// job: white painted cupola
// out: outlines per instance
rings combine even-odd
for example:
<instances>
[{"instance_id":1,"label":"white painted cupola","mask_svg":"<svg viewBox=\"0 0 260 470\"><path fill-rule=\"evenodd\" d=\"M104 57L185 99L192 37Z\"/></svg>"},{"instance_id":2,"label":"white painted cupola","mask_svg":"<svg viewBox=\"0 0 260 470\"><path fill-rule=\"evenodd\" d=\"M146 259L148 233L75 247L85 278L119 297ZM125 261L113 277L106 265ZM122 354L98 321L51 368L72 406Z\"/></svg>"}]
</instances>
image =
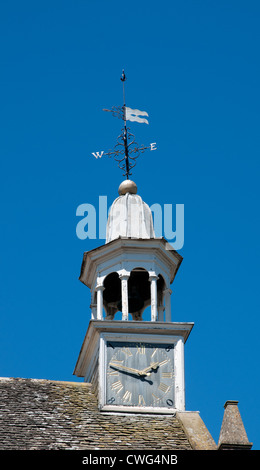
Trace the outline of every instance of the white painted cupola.
<instances>
[{"instance_id":1,"label":"white painted cupola","mask_svg":"<svg viewBox=\"0 0 260 470\"><path fill-rule=\"evenodd\" d=\"M154 233L152 214L150 208L137 193L137 186L132 180L124 180L119 187L119 196L112 204L107 223L106 244L88 252L84 253L80 276L79 280L91 289L91 319L96 320L113 320L116 312L123 312L119 319L141 321L144 310L149 306L151 307L151 322L162 321L171 322L171 306L170 297L172 292L170 286L183 259L163 237L157 238Z\"/></svg>"}]
</instances>

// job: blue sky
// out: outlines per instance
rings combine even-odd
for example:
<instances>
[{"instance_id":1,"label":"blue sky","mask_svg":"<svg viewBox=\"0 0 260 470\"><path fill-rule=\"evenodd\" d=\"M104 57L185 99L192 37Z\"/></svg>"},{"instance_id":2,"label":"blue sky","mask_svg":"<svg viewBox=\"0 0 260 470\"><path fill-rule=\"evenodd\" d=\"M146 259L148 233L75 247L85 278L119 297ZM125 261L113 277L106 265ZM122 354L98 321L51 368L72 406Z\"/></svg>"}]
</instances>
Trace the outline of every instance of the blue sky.
<instances>
[{"instance_id":1,"label":"blue sky","mask_svg":"<svg viewBox=\"0 0 260 470\"><path fill-rule=\"evenodd\" d=\"M76 235L76 210L79 204L90 203L98 208L99 195L107 196L110 205L117 196L117 189L123 178L115 162L107 158L96 160L90 152L112 148L120 131L120 121L101 109L122 104L121 72L124 67L127 75L126 105L149 112L149 125L133 123L131 127L139 144L157 143L157 152L147 152L140 157L132 177L138 186L138 192L148 204L185 204L185 243L180 252L184 260L173 285L172 321L194 321L195 325L185 347L186 375L186 406L188 410L198 410L214 438L218 440L225 400L236 399L250 440L259 449L259 232L259 119L260 97L259 35L260 4L256 1L135 1L127 2L95 0L17 2L1 2L0 19L1 60L0 89L1 218L0 299L1 318L0 341L0 376L77 380L72 374L90 317L88 289L78 281L83 253L101 244L103 240L79 240Z\"/></svg>"}]
</instances>

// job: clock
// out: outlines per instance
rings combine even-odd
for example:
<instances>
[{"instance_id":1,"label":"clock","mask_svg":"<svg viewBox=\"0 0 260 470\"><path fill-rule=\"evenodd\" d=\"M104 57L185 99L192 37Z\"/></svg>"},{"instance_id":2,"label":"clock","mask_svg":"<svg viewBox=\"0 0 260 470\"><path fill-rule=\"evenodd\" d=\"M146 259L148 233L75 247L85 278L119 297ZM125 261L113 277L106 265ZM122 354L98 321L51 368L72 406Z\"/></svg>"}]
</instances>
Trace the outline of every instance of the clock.
<instances>
[{"instance_id":1,"label":"clock","mask_svg":"<svg viewBox=\"0 0 260 470\"><path fill-rule=\"evenodd\" d=\"M109 339L106 343L105 380L105 405L127 407L156 408L175 409L175 382L174 359L174 343L163 343L135 341L110 341Z\"/></svg>"}]
</instances>

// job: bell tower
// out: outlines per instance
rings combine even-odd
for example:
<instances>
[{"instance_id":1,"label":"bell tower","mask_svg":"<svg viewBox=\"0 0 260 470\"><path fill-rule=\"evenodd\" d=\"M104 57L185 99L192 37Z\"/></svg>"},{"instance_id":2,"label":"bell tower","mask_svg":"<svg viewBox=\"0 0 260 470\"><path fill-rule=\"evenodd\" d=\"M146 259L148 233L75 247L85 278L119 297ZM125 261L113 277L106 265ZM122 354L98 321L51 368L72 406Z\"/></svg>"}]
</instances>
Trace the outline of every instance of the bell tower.
<instances>
[{"instance_id":1,"label":"bell tower","mask_svg":"<svg viewBox=\"0 0 260 470\"><path fill-rule=\"evenodd\" d=\"M151 212L149 207L137 193L137 185L127 178L119 187L119 196L112 204L107 223L106 244L84 254L79 280L91 290L91 321L74 371L75 375L84 377L85 381L92 382L97 393L100 411L173 413L173 410L185 410L184 363L184 346L194 323L175 323L171 321L171 286L182 261L182 257L161 237L155 237ZM149 319L142 318L147 307L149 312Z\"/></svg>"},{"instance_id":2,"label":"bell tower","mask_svg":"<svg viewBox=\"0 0 260 470\"><path fill-rule=\"evenodd\" d=\"M155 237L151 210L137 193L137 186L129 177L139 155L146 150L156 150L155 143L145 146L136 144L134 136L127 125L127 121L149 124L147 112L125 106L125 85L126 77L123 70L122 78L124 103L123 107L114 106L110 109L103 109L124 120L124 126L113 150L93 153L96 158L103 156L113 156L126 178L119 186L119 196L112 205L108 218L105 244L84 254L79 280L91 290L91 320L73 373L91 383L97 395L100 412L133 413L152 413L173 414L176 410L181 411L185 410L184 352L184 345L194 324L172 322L171 307L171 286L182 261L182 257L175 251L163 237ZM148 320L145 312L147 306L150 313Z\"/></svg>"}]
</instances>

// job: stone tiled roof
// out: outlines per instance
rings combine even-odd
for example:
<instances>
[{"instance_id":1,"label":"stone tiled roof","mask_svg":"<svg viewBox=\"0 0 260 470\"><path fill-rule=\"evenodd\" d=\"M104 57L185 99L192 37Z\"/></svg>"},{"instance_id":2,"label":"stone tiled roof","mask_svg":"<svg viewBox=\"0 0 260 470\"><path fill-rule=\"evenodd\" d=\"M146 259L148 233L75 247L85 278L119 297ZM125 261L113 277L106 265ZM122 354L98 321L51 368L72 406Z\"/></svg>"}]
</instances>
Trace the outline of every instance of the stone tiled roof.
<instances>
[{"instance_id":1,"label":"stone tiled roof","mask_svg":"<svg viewBox=\"0 0 260 470\"><path fill-rule=\"evenodd\" d=\"M39 450L58 449L75 449L79 450L92 449L130 449L175 450L192 449L193 445L178 416L168 415L163 416L155 415L133 415L107 414L99 412L96 397L93 392L91 384L76 382L63 382L44 380L13 378L1 378L0 383L0 449L35 449Z\"/></svg>"}]
</instances>

